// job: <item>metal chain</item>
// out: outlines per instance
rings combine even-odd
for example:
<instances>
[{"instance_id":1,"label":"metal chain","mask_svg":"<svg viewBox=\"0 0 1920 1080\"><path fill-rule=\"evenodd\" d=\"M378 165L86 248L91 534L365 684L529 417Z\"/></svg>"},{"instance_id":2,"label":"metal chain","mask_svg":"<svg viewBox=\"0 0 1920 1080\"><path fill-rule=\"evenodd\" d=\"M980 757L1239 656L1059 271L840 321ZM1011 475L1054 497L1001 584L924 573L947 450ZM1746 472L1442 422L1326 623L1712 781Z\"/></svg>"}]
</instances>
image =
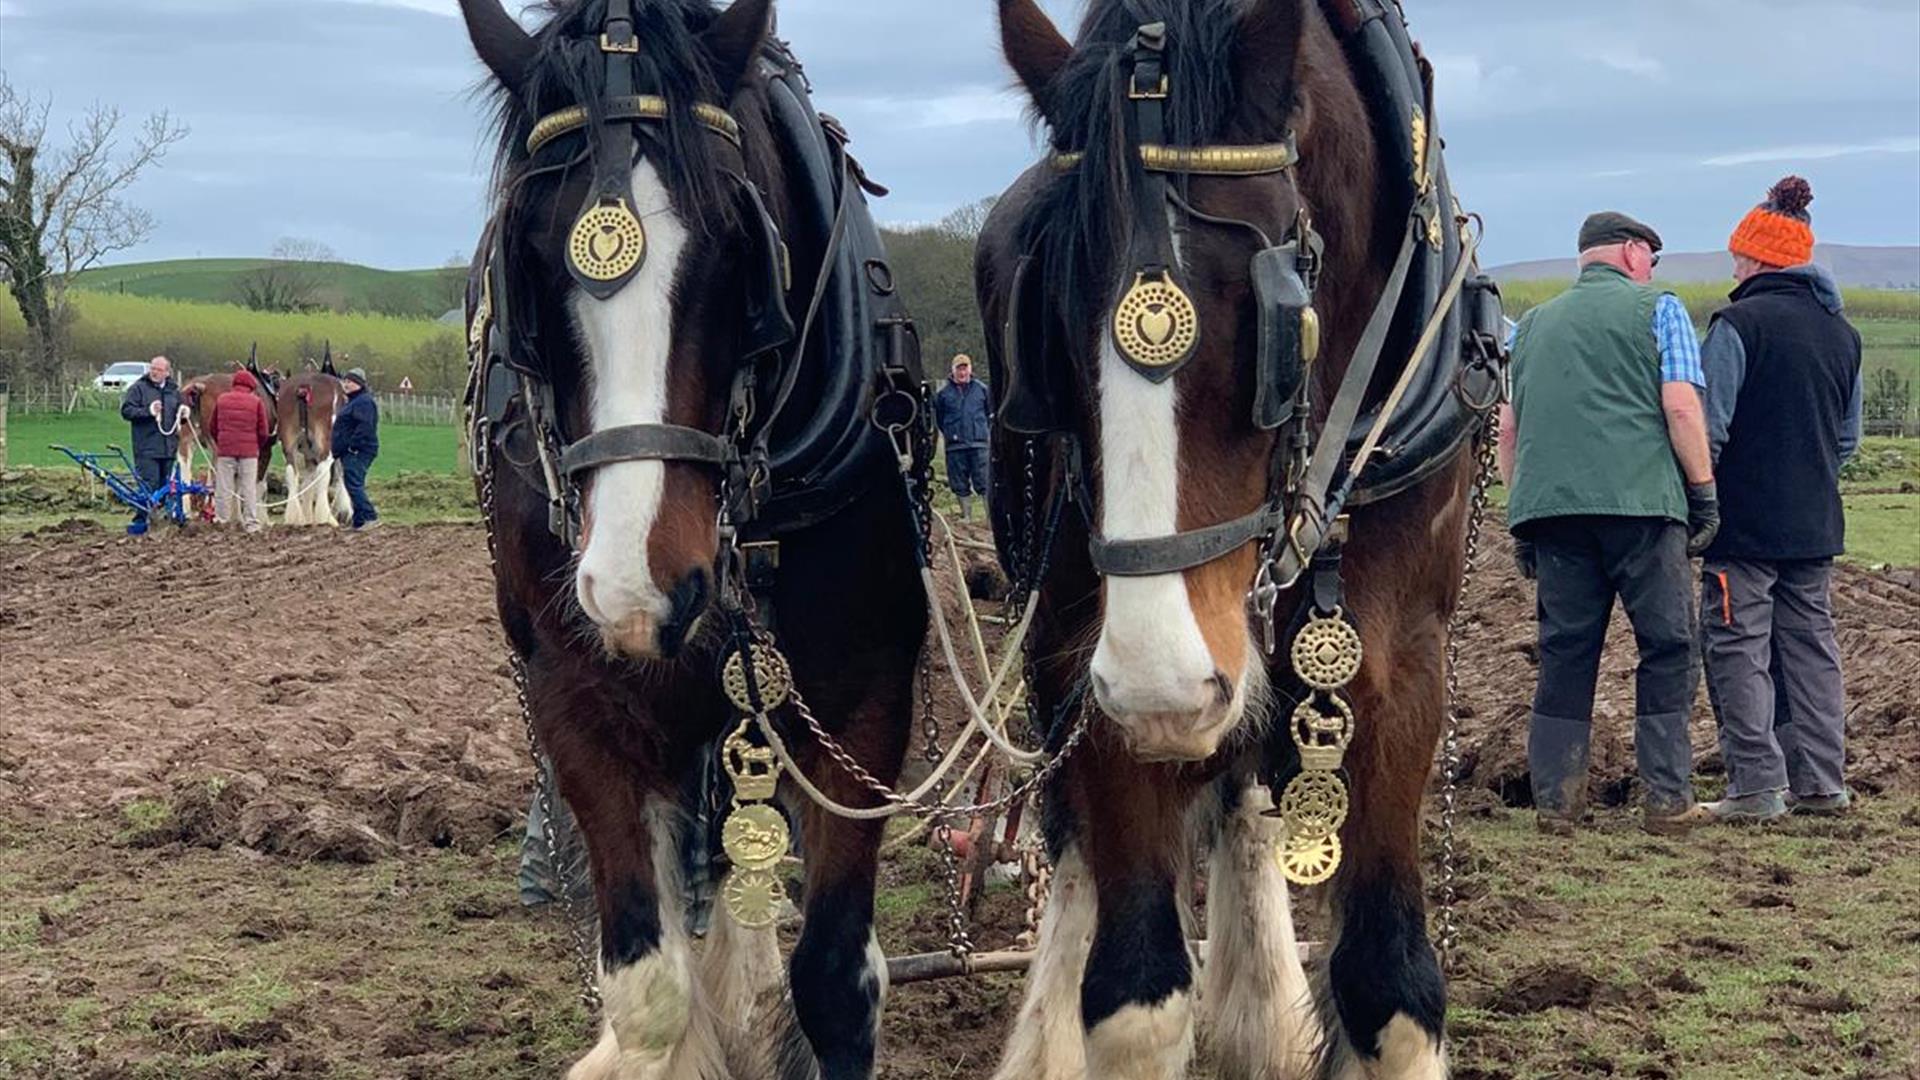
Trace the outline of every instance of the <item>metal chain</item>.
<instances>
[{"instance_id":1,"label":"metal chain","mask_svg":"<svg viewBox=\"0 0 1920 1080\"><path fill-rule=\"evenodd\" d=\"M1031 881L1025 892L1028 903L1024 920L1024 930L1016 939L1016 947L1022 950L1031 951L1037 948L1042 914L1049 897L1052 869L1043 852L1036 847L1026 852L1022 860L1022 872Z\"/></svg>"},{"instance_id":2,"label":"metal chain","mask_svg":"<svg viewBox=\"0 0 1920 1080\"><path fill-rule=\"evenodd\" d=\"M530 705L528 679L524 660L516 650L508 648L509 665L527 741L529 753L535 769L536 799L545 826L544 845L549 868L555 874L561 897L563 914L572 944L572 957L580 1000L590 1013L599 1013L602 1003L597 984L595 956L573 890L565 879L556 838L557 826L550 785L546 781L546 768ZM497 580L499 570L494 519L495 493L494 471L490 464L482 474L481 507L485 524L490 568Z\"/></svg>"},{"instance_id":3,"label":"metal chain","mask_svg":"<svg viewBox=\"0 0 1920 1080\"><path fill-rule=\"evenodd\" d=\"M1477 460L1458 601L1449 626L1446 650L1447 721L1442 748L1443 763L1441 871L1437 942L1443 972L1454 972L1458 948L1457 902L1458 898L1458 852L1455 839L1461 758L1460 747L1461 700L1459 668L1462 636L1467 620L1467 594L1476 573L1490 489L1496 469L1497 443L1486 426L1476 438Z\"/></svg>"}]
</instances>

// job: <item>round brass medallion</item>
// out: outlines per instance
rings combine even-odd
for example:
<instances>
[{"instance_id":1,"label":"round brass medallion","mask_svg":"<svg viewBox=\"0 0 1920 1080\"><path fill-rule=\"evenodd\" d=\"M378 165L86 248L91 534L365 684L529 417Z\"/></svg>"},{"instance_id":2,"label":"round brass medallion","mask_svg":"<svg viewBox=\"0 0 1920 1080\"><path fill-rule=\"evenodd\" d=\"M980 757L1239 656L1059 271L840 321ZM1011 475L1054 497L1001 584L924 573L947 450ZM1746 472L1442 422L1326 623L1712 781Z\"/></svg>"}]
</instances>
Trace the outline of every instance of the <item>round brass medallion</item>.
<instances>
[{"instance_id":1,"label":"round brass medallion","mask_svg":"<svg viewBox=\"0 0 1920 1080\"><path fill-rule=\"evenodd\" d=\"M1283 872L1288 881L1299 886L1313 886L1322 884L1331 879L1338 868L1342 858L1342 848L1337 835L1328 834L1319 836L1290 837L1279 849L1279 856Z\"/></svg>"},{"instance_id":2,"label":"round brass medallion","mask_svg":"<svg viewBox=\"0 0 1920 1080\"><path fill-rule=\"evenodd\" d=\"M722 672L722 684L725 694L738 711L750 714L774 710L786 702L791 694L793 685L790 667L782 655L770 645L754 641L744 652L750 652L753 665L753 672L760 699L759 707L755 708L748 686L743 651L736 651L727 659Z\"/></svg>"},{"instance_id":3,"label":"round brass medallion","mask_svg":"<svg viewBox=\"0 0 1920 1080\"><path fill-rule=\"evenodd\" d=\"M788 825L778 810L770 805L757 804L739 807L731 812L725 821L722 832L722 847L735 867L747 870L771 870L789 851L790 836Z\"/></svg>"},{"instance_id":4,"label":"round brass medallion","mask_svg":"<svg viewBox=\"0 0 1920 1080\"><path fill-rule=\"evenodd\" d=\"M724 901L730 914L736 923L747 929L763 929L773 925L778 917L781 902L785 899L784 886L773 873L763 870L735 869L728 876L722 890Z\"/></svg>"},{"instance_id":5,"label":"round brass medallion","mask_svg":"<svg viewBox=\"0 0 1920 1080\"><path fill-rule=\"evenodd\" d=\"M1132 363L1149 368L1169 367L1187 359L1197 344L1200 318L1192 301L1180 287L1164 276L1150 278L1142 274L1121 300L1114 315L1114 340L1121 354Z\"/></svg>"},{"instance_id":6,"label":"round brass medallion","mask_svg":"<svg viewBox=\"0 0 1920 1080\"><path fill-rule=\"evenodd\" d=\"M1347 786L1336 774L1325 772L1302 772L1289 783L1282 796L1279 811L1293 833L1301 837L1336 833L1348 817L1350 802Z\"/></svg>"},{"instance_id":7,"label":"round brass medallion","mask_svg":"<svg viewBox=\"0 0 1920 1080\"><path fill-rule=\"evenodd\" d=\"M569 237L568 252L574 268L583 276L594 281L615 281L632 272L640 263L646 251L646 233L640 221L622 200L594 205L584 212L576 222Z\"/></svg>"},{"instance_id":8,"label":"round brass medallion","mask_svg":"<svg viewBox=\"0 0 1920 1080\"><path fill-rule=\"evenodd\" d=\"M1353 626L1337 613L1333 616L1315 618L1306 623L1295 638L1291 655L1295 671L1308 686L1320 690L1333 690L1345 686L1358 674L1362 659L1362 640Z\"/></svg>"}]
</instances>

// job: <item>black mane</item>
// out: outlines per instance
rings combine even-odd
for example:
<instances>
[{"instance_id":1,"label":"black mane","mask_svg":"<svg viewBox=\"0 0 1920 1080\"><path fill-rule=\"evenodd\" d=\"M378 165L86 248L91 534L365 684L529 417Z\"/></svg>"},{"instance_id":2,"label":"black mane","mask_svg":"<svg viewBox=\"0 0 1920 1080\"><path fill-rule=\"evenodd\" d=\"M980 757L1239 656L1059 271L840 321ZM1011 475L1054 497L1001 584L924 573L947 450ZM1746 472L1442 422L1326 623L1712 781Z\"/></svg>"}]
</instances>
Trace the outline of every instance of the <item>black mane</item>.
<instances>
[{"instance_id":1,"label":"black mane","mask_svg":"<svg viewBox=\"0 0 1920 1080\"><path fill-rule=\"evenodd\" d=\"M733 200L714 163L713 136L690 115L689 107L701 103L724 106L701 35L719 12L708 0L635 0L635 30L642 47L636 58L636 92L660 95L672 105L666 122L641 128L643 152L658 169L679 210L695 228L716 231L732 220ZM605 58L597 42L606 13L606 0L548 0L539 6L551 14L534 35L537 49L523 87L514 89L492 79L490 86L494 129L498 140L494 169L495 187L504 193L511 208L517 181L531 169L557 165L591 169L599 141L575 136L555 140L530 159L524 141L539 118L579 104L587 107L591 130L598 128L605 104ZM569 217L577 208L537 207Z\"/></svg>"},{"instance_id":2,"label":"black mane","mask_svg":"<svg viewBox=\"0 0 1920 1080\"><path fill-rule=\"evenodd\" d=\"M1049 121L1053 149L1085 154L1078 168L1045 186L1018 229L1024 251L1038 251L1041 268L1060 300L1059 310L1080 314L1103 307L1111 300L1114 266L1127 245L1131 189L1143 178L1139 159L1127 150L1132 146L1125 68L1139 26L1164 21L1168 32L1167 63L1173 92L1165 110L1169 144L1194 147L1216 141L1241 106L1236 48L1242 0L1096 0L1080 31L1073 57L1052 86L1048 99L1059 104ZM1261 104L1282 118L1291 111L1291 100Z\"/></svg>"}]
</instances>

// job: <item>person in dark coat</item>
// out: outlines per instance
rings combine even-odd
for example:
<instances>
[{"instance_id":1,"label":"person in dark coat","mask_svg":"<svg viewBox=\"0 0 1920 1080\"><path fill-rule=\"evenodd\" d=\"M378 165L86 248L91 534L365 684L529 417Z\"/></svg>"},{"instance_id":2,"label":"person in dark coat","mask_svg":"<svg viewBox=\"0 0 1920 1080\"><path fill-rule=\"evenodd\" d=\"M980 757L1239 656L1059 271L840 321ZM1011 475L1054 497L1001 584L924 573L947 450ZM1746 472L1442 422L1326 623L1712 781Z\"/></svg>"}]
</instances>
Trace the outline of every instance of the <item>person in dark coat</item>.
<instances>
[{"instance_id":1,"label":"person in dark coat","mask_svg":"<svg viewBox=\"0 0 1920 1080\"><path fill-rule=\"evenodd\" d=\"M1704 805L1721 822L1757 822L1797 813L1840 814L1851 808L1845 780L1845 709L1843 679L1829 594L1833 560L1845 549L1845 521L1839 485L1840 469L1862 441L1862 338L1845 317L1840 289L1828 273L1812 264L1811 186L1800 177L1787 177L1742 221L1730 241L1738 284L1730 306L1716 316L1703 349L1710 440L1723 493L1723 528L1705 555L1702 592L1703 652L1728 781L1727 798Z\"/></svg>"},{"instance_id":2,"label":"person in dark coat","mask_svg":"<svg viewBox=\"0 0 1920 1080\"><path fill-rule=\"evenodd\" d=\"M241 370L234 375L232 388L217 398L208 433L215 447L215 500L216 522L227 523L234 521L236 494L238 498L240 520L247 533L258 532L262 526L258 490L259 469L258 458L272 425L264 402L259 395L257 381L249 371Z\"/></svg>"},{"instance_id":3,"label":"person in dark coat","mask_svg":"<svg viewBox=\"0 0 1920 1080\"><path fill-rule=\"evenodd\" d=\"M335 416L332 431L333 452L343 469L345 486L352 504L352 527L359 530L374 527L378 522L378 514L367 492L366 483L368 471L378 454L378 408L371 392L368 377L363 368L352 368L341 378L348 397L346 403Z\"/></svg>"},{"instance_id":4,"label":"person in dark coat","mask_svg":"<svg viewBox=\"0 0 1920 1080\"><path fill-rule=\"evenodd\" d=\"M991 418L988 389L972 379L972 360L963 354L954 358L949 379L936 395L933 402L937 425L945 441L949 485L959 499L963 520L972 520L972 496L976 494L984 501L988 498L988 461Z\"/></svg>"},{"instance_id":5,"label":"person in dark coat","mask_svg":"<svg viewBox=\"0 0 1920 1080\"><path fill-rule=\"evenodd\" d=\"M180 388L172 378L170 360L163 355L151 359L146 375L128 387L123 398L121 414L131 425L130 454L138 480L148 492L157 492L168 486L178 447L178 431L189 411L181 398ZM149 515L145 507L136 511L127 531L131 535L142 535L148 530Z\"/></svg>"}]
</instances>

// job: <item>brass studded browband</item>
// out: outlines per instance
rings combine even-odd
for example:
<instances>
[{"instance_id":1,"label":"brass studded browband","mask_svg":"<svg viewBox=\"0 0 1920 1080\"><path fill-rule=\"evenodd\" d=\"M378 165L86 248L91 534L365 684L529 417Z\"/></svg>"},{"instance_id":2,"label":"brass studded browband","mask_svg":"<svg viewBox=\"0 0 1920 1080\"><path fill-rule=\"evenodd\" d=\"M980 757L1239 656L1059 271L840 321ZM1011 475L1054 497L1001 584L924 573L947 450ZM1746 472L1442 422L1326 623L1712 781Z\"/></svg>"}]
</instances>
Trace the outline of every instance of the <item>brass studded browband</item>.
<instances>
[{"instance_id":1,"label":"brass studded browband","mask_svg":"<svg viewBox=\"0 0 1920 1080\"><path fill-rule=\"evenodd\" d=\"M582 106L574 106L543 117L537 122L527 140L528 154L534 153L557 137L585 127L589 121L588 111ZM607 120L663 120L669 115L670 105L664 98L652 95L633 95L614 98L608 105L606 115ZM742 140L739 123L724 109L705 103L692 105L690 111L694 118L714 133L738 146Z\"/></svg>"},{"instance_id":2,"label":"brass studded browband","mask_svg":"<svg viewBox=\"0 0 1920 1080\"><path fill-rule=\"evenodd\" d=\"M1139 149L1143 167L1151 172L1230 176L1257 176L1282 172L1300 163L1296 144L1290 140L1282 143L1236 146L1178 147L1144 143ZM1055 153L1050 160L1054 170L1065 172L1076 168L1084 158L1083 152Z\"/></svg>"}]
</instances>

